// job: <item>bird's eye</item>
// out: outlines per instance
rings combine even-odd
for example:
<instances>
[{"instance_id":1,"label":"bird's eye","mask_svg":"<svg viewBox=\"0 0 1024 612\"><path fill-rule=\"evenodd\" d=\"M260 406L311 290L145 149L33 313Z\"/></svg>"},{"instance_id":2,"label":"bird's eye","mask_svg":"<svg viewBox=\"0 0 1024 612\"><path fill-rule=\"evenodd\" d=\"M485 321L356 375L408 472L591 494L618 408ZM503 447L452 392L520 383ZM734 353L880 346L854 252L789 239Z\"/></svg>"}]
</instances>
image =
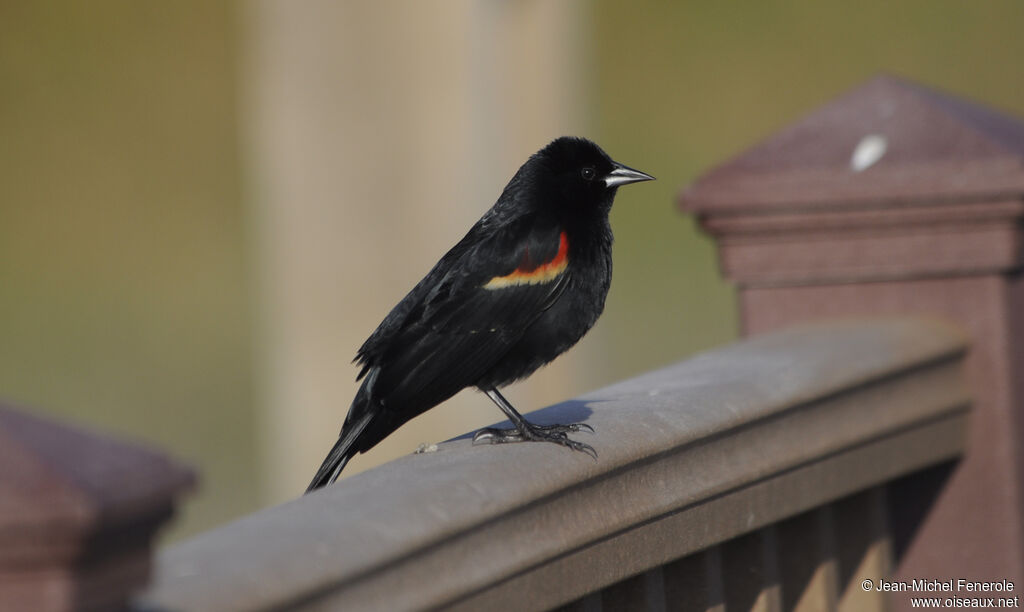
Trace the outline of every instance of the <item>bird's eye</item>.
<instances>
[{"instance_id":1,"label":"bird's eye","mask_svg":"<svg viewBox=\"0 0 1024 612\"><path fill-rule=\"evenodd\" d=\"M595 168L591 167L586 167L581 170L581 175L585 180L589 181L593 180L596 176L596 172Z\"/></svg>"}]
</instances>

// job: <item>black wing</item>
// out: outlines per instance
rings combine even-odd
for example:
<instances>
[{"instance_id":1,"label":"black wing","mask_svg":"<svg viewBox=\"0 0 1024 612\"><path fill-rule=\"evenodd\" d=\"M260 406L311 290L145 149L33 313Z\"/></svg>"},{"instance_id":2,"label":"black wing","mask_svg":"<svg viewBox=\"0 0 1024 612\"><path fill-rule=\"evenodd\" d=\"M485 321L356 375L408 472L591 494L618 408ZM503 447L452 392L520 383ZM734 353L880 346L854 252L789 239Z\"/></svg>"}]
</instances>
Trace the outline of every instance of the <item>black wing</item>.
<instances>
[{"instance_id":1,"label":"black wing","mask_svg":"<svg viewBox=\"0 0 1024 612\"><path fill-rule=\"evenodd\" d=\"M377 369L369 395L374 401L358 405L354 403L346 422L360 418L362 412L377 404L400 419L393 428L471 385L497 363L519 339L532 322L554 303L569 281L567 237L551 219L534 214L509 223L496 224L490 230L485 222L478 223L390 313L359 351L357 359L363 366L362 374Z\"/></svg>"}]
</instances>

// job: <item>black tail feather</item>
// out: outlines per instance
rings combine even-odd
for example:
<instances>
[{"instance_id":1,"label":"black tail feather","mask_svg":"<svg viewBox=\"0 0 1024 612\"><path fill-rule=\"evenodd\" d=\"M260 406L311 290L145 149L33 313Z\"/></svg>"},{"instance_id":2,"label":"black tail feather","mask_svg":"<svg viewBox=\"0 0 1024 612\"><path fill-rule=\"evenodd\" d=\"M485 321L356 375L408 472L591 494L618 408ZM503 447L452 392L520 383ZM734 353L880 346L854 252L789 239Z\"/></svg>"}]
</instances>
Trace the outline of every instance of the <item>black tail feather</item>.
<instances>
[{"instance_id":1,"label":"black tail feather","mask_svg":"<svg viewBox=\"0 0 1024 612\"><path fill-rule=\"evenodd\" d=\"M373 413L366 413L357 421L344 429L313 478L306 491L307 494L317 489L332 483L336 480L347 463L357 452L353 449L353 445L372 419Z\"/></svg>"}]
</instances>

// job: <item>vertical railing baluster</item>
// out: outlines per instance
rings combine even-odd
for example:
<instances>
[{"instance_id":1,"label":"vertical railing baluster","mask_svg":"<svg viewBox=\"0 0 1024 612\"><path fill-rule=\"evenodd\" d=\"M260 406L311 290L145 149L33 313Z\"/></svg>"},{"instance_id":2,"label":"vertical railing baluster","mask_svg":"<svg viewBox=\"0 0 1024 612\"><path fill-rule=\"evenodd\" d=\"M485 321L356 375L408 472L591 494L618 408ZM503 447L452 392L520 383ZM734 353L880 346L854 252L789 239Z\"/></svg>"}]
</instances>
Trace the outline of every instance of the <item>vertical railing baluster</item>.
<instances>
[{"instance_id":1,"label":"vertical railing baluster","mask_svg":"<svg viewBox=\"0 0 1024 612\"><path fill-rule=\"evenodd\" d=\"M735 539L723 545L723 569L725 604L727 610L749 610L757 612L773 612L781 609L781 590L779 585L776 538L773 526Z\"/></svg>"},{"instance_id":2,"label":"vertical railing baluster","mask_svg":"<svg viewBox=\"0 0 1024 612\"><path fill-rule=\"evenodd\" d=\"M722 546L715 546L705 552L706 583L707 587L708 603L707 608L708 612L725 612L725 598L722 553Z\"/></svg>"},{"instance_id":3,"label":"vertical railing baluster","mask_svg":"<svg viewBox=\"0 0 1024 612\"><path fill-rule=\"evenodd\" d=\"M840 596L838 608L842 612L876 611L887 609L887 600L884 594L873 590L864 590L863 585L865 580L877 581L880 577L886 577L892 572L891 543L885 507L885 495L883 487L876 487L865 492L842 500L833 505L834 531L838 561L838 581Z\"/></svg>"},{"instance_id":4,"label":"vertical railing baluster","mask_svg":"<svg viewBox=\"0 0 1024 612\"><path fill-rule=\"evenodd\" d=\"M667 612L665 585L663 566L657 566L642 574L645 588L646 608L648 612Z\"/></svg>"},{"instance_id":5,"label":"vertical railing baluster","mask_svg":"<svg viewBox=\"0 0 1024 612\"><path fill-rule=\"evenodd\" d=\"M831 509L827 506L798 516L778 524L783 609L804 612L837 609L837 563L832 535L832 518Z\"/></svg>"},{"instance_id":6,"label":"vertical railing baluster","mask_svg":"<svg viewBox=\"0 0 1024 612\"><path fill-rule=\"evenodd\" d=\"M646 587L644 575L642 574L624 580L603 589L601 597L602 609L611 611L638 612L647 612L647 606Z\"/></svg>"},{"instance_id":7,"label":"vertical railing baluster","mask_svg":"<svg viewBox=\"0 0 1024 612\"><path fill-rule=\"evenodd\" d=\"M716 546L709 549L666 564L663 568L663 577L666 609L674 611L711 612L724 612L721 555L721 548Z\"/></svg>"},{"instance_id":8,"label":"vertical railing baluster","mask_svg":"<svg viewBox=\"0 0 1024 612\"><path fill-rule=\"evenodd\" d=\"M602 599L602 591L595 591L578 600L566 604L556 609L556 612L603 612Z\"/></svg>"}]
</instances>

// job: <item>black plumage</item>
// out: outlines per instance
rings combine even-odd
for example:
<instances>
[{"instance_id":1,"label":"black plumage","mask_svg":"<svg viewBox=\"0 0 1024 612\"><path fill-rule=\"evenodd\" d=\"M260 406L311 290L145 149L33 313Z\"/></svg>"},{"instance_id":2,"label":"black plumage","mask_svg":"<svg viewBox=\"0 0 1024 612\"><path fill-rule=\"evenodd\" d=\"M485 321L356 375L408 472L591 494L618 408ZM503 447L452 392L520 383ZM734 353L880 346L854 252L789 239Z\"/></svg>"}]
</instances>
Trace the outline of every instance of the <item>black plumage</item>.
<instances>
[{"instance_id":1,"label":"black plumage","mask_svg":"<svg viewBox=\"0 0 1024 612\"><path fill-rule=\"evenodd\" d=\"M588 426L580 424L541 427L526 422L496 389L525 377L573 346L593 325L603 310L612 275L612 234L608 217L618 186L654 178L613 161L596 144L581 138L560 137L529 158L509 182L495 204L393 309L357 352L361 383L337 441L310 484L308 492L334 481L352 455L368 450L407 421L446 400L465 387L476 387L485 392L513 422L514 429L480 431L474 440L494 443L529 440L549 441L594 454L592 447L569 439L567 434Z\"/></svg>"}]
</instances>

